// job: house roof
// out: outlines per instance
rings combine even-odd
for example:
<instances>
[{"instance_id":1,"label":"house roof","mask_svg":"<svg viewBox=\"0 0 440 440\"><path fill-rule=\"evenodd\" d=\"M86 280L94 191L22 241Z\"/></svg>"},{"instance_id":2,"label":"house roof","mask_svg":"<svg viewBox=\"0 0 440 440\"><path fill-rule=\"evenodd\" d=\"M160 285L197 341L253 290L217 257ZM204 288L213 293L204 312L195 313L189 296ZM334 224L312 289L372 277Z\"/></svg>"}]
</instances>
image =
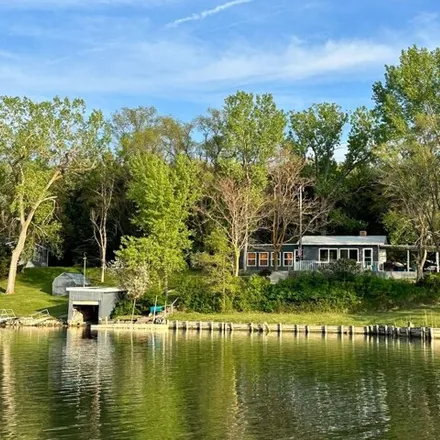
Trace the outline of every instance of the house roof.
<instances>
[{"instance_id":1,"label":"house roof","mask_svg":"<svg viewBox=\"0 0 440 440\"><path fill-rule=\"evenodd\" d=\"M377 245L383 245L387 243L387 239L386 236L362 236L358 235L356 236L303 236L302 241L302 246L315 245L319 246L332 245L350 245L354 246Z\"/></svg>"}]
</instances>

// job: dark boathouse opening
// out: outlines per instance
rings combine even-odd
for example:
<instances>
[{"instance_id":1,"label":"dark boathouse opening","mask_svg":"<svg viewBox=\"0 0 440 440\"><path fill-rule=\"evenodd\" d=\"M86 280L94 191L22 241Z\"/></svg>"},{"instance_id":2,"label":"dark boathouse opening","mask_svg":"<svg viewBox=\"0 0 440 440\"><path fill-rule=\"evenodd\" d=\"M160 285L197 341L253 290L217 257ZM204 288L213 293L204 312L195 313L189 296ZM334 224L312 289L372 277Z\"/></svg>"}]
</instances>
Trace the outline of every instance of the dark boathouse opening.
<instances>
[{"instance_id":1,"label":"dark boathouse opening","mask_svg":"<svg viewBox=\"0 0 440 440\"><path fill-rule=\"evenodd\" d=\"M94 324L98 323L99 319L99 305L84 305L74 304L74 309L81 314L82 314L83 319L83 323Z\"/></svg>"}]
</instances>

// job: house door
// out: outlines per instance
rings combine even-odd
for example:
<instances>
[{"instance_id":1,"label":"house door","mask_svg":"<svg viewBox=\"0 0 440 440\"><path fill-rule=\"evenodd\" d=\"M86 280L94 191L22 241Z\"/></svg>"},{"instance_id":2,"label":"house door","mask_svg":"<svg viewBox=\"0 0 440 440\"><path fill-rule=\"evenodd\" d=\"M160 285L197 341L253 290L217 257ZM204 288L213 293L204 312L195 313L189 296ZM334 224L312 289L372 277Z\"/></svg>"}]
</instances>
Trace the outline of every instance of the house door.
<instances>
[{"instance_id":1,"label":"house door","mask_svg":"<svg viewBox=\"0 0 440 440\"><path fill-rule=\"evenodd\" d=\"M367 249L363 249L363 267L366 268L371 268L373 265L373 249L369 248Z\"/></svg>"}]
</instances>

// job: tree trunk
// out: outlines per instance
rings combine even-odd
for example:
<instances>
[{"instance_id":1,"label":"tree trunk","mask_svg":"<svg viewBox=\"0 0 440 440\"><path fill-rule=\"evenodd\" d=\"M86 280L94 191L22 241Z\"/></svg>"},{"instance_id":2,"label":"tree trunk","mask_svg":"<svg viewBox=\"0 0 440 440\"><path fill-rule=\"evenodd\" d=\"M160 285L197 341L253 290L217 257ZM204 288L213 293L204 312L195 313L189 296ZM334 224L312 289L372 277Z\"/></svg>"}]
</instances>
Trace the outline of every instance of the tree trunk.
<instances>
[{"instance_id":1,"label":"tree trunk","mask_svg":"<svg viewBox=\"0 0 440 440\"><path fill-rule=\"evenodd\" d=\"M239 276L239 272L240 254L240 250L235 249L235 257L234 272L234 276L237 277ZM246 255L244 255L243 257L244 261L246 259Z\"/></svg>"},{"instance_id":2,"label":"tree trunk","mask_svg":"<svg viewBox=\"0 0 440 440\"><path fill-rule=\"evenodd\" d=\"M279 256L281 252L281 247L274 247L273 251L274 253L273 261L274 267L274 271L277 271L279 267L280 263L279 258Z\"/></svg>"},{"instance_id":3,"label":"tree trunk","mask_svg":"<svg viewBox=\"0 0 440 440\"><path fill-rule=\"evenodd\" d=\"M417 276L416 280L417 282L423 279L424 275L424 271L423 271L427 256L427 251L423 249L420 249L418 253L417 260Z\"/></svg>"},{"instance_id":4,"label":"tree trunk","mask_svg":"<svg viewBox=\"0 0 440 440\"><path fill-rule=\"evenodd\" d=\"M27 233L27 226L22 228L18 241L15 248L12 252L7 285L6 294L11 294L15 293L15 285L18 265L22 253L24 249Z\"/></svg>"},{"instance_id":5,"label":"tree trunk","mask_svg":"<svg viewBox=\"0 0 440 440\"><path fill-rule=\"evenodd\" d=\"M105 279L106 263L106 245L104 248L104 245L101 251L101 283L104 283Z\"/></svg>"}]
</instances>

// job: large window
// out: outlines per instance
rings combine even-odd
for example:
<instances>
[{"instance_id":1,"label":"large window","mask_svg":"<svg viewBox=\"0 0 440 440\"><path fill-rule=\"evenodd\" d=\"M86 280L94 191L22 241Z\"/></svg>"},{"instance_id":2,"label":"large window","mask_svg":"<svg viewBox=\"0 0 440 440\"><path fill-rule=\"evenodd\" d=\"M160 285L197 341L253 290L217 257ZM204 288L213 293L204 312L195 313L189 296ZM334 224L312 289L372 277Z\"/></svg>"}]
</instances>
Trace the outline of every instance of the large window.
<instances>
[{"instance_id":1,"label":"large window","mask_svg":"<svg viewBox=\"0 0 440 440\"><path fill-rule=\"evenodd\" d=\"M271 260L271 265L272 267L275 266L275 252L271 252L270 256ZM282 266L281 253L278 253L278 257L277 260L278 266Z\"/></svg>"},{"instance_id":2,"label":"large window","mask_svg":"<svg viewBox=\"0 0 440 440\"><path fill-rule=\"evenodd\" d=\"M257 262L257 254L254 252L248 252L247 257L247 266L250 267L255 267Z\"/></svg>"},{"instance_id":3,"label":"large window","mask_svg":"<svg viewBox=\"0 0 440 440\"><path fill-rule=\"evenodd\" d=\"M259 266L264 267L268 267L269 265L269 253L267 252L260 252L259 255Z\"/></svg>"},{"instance_id":4,"label":"large window","mask_svg":"<svg viewBox=\"0 0 440 440\"><path fill-rule=\"evenodd\" d=\"M364 267L371 267L373 264L373 249L364 249L363 252L363 259Z\"/></svg>"},{"instance_id":5,"label":"large window","mask_svg":"<svg viewBox=\"0 0 440 440\"><path fill-rule=\"evenodd\" d=\"M338 258L338 249L334 249L323 248L319 249L319 261L325 263L336 261Z\"/></svg>"},{"instance_id":6,"label":"large window","mask_svg":"<svg viewBox=\"0 0 440 440\"><path fill-rule=\"evenodd\" d=\"M292 267L294 263L293 259L294 257L294 256L293 252L284 252L283 265L286 267Z\"/></svg>"},{"instance_id":7,"label":"large window","mask_svg":"<svg viewBox=\"0 0 440 440\"><path fill-rule=\"evenodd\" d=\"M359 261L359 250L357 249L340 249L340 259L345 259Z\"/></svg>"}]
</instances>

